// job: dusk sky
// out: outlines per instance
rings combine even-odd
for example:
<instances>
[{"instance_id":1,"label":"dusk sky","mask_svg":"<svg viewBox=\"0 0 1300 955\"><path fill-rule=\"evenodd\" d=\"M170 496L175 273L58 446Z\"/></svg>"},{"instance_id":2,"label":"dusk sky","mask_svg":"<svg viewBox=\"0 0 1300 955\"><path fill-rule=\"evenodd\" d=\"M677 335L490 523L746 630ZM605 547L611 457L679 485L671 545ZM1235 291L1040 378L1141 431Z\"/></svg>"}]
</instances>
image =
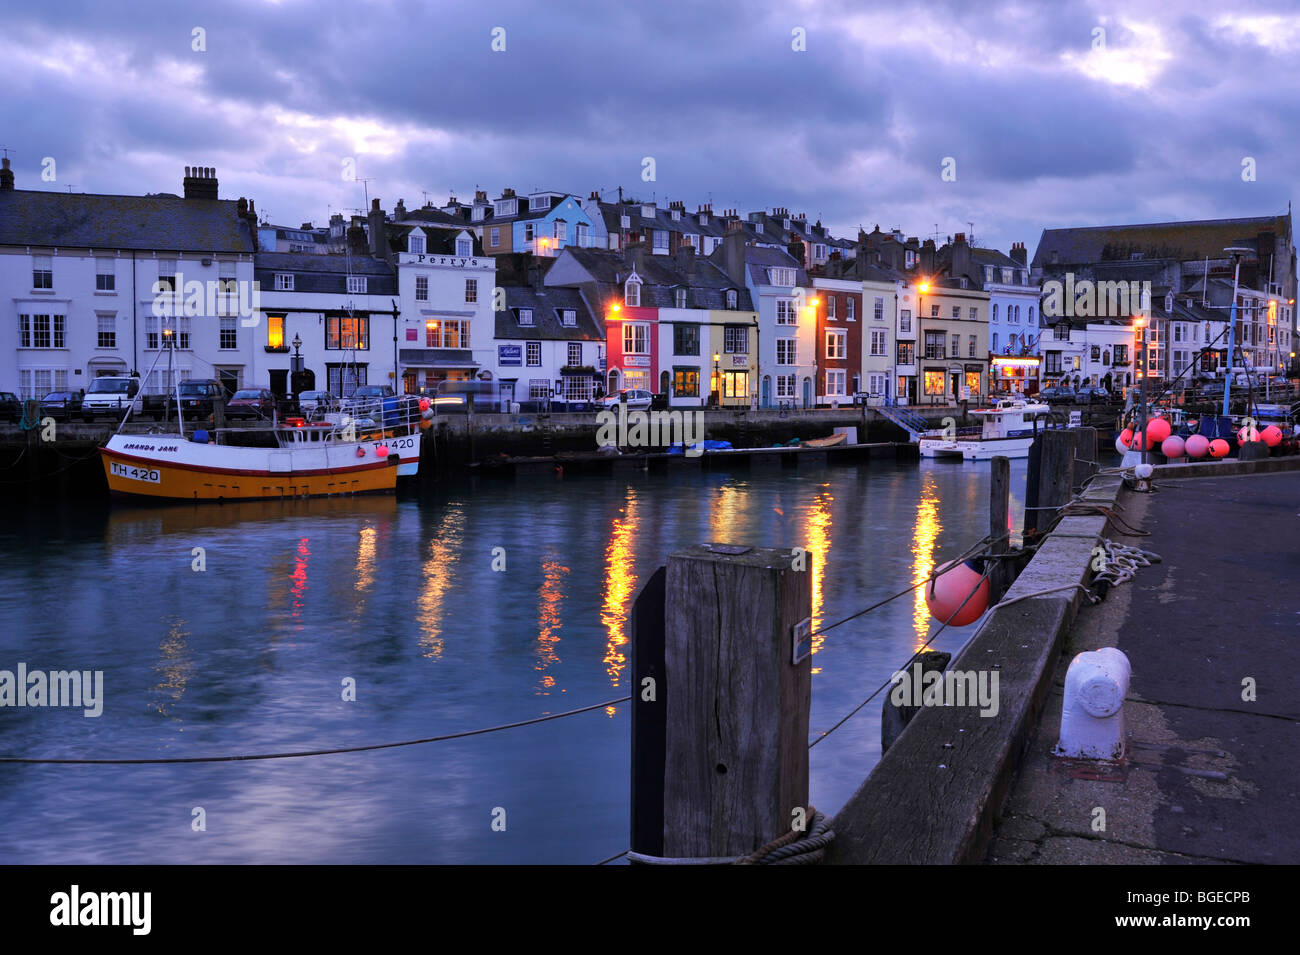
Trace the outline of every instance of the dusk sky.
<instances>
[{"instance_id":1,"label":"dusk sky","mask_svg":"<svg viewBox=\"0 0 1300 955\"><path fill-rule=\"evenodd\" d=\"M0 144L9 147L18 188L110 193L180 192L184 165L216 166L222 198L250 197L270 221L293 226L364 206L363 184L343 180L347 158L385 207L472 199L476 186L496 198L505 187L636 196L749 211L783 205L850 237L877 224L923 237L973 229L977 242L1002 248L1024 240L1032 252L1044 227L1284 213L1300 166L1300 16L1294 3L1150 2L905 3L725 2L398 3L307 0L149 3L109 1L6 5L0 48L7 88L0 111ZM45 157L55 159L56 181L40 180ZM654 157L656 180L642 181L643 157ZM945 157L955 159L955 182L940 178ZM504 28L504 51L492 50L496 27ZM1257 181L1242 181L1247 156ZM207 49L193 50L196 27Z\"/></svg>"}]
</instances>

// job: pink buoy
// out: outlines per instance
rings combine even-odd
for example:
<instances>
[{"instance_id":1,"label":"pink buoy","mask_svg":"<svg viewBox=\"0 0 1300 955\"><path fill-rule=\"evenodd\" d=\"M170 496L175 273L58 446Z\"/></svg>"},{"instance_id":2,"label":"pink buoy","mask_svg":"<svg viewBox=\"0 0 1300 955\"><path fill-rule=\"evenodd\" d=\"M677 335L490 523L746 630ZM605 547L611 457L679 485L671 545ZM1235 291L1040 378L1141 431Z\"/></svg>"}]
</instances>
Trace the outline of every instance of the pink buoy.
<instances>
[{"instance_id":1,"label":"pink buoy","mask_svg":"<svg viewBox=\"0 0 1300 955\"><path fill-rule=\"evenodd\" d=\"M971 561L967 561L954 566L949 561L938 568L939 574L926 586L926 604L932 615L940 622L947 622L949 626L964 627L976 621L987 609L989 600L989 582Z\"/></svg>"},{"instance_id":2,"label":"pink buoy","mask_svg":"<svg viewBox=\"0 0 1300 955\"><path fill-rule=\"evenodd\" d=\"M1171 435L1164 439L1161 445L1161 451L1166 457L1171 459L1182 457L1185 452L1185 444L1184 439L1176 435Z\"/></svg>"},{"instance_id":3,"label":"pink buoy","mask_svg":"<svg viewBox=\"0 0 1300 955\"><path fill-rule=\"evenodd\" d=\"M389 454L388 446L380 445L375 448L375 456L386 459Z\"/></svg>"},{"instance_id":4,"label":"pink buoy","mask_svg":"<svg viewBox=\"0 0 1300 955\"><path fill-rule=\"evenodd\" d=\"M1125 428L1119 435L1119 442L1127 449L1131 444L1134 434L1133 430L1129 428Z\"/></svg>"},{"instance_id":5,"label":"pink buoy","mask_svg":"<svg viewBox=\"0 0 1300 955\"><path fill-rule=\"evenodd\" d=\"M1210 440L1203 435L1195 434L1188 437L1185 442L1185 452L1188 457L1195 459L1203 458L1210 451Z\"/></svg>"},{"instance_id":6,"label":"pink buoy","mask_svg":"<svg viewBox=\"0 0 1300 955\"><path fill-rule=\"evenodd\" d=\"M1239 443L1243 444L1260 440L1260 432L1252 426L1247 425L1240 428L1237 434Z\"/></svg>"},{"instance_id":7,"label":"pink buoy","mask_svg":"<svg viewBox=\"0 0 1300 955\"><path fill-rule=\"evenodd\" d=\"M1230 447L1227 441L1221 438L1217 438L1210 442L1209 448L1210 454L1213 458L1220 459L1226 457L1230 451Z\"/></svg>"},{"instance_id":8,"label":"pink buoy","mask_svg":"<svg viewBox=\"0 0 1300 955\"><path fill-rule=\"evenodd\" d=\"M426 398L421 398L418 404L419 410L422 412L428 411L430 407L430 401Z\"/></svg>"},{"instance_id":9,"label":"pink buoy","mask_svg":"<svg viewBox=\"0 0 1300 955\"><path fill-rule=\"evenodd\" d=\"M1143 450L1142 446L1144 439L1143 433L1139 431L1135 433L1129 444L1130 450ZM1152 450L1155 446L1154 437L1149 434L1145 436L1145 450Z\"/></svg>"},{"instance_id":10,"label":"pink buoy","mask_svg":"<svg viewBox=\"0 0 1300 955\"><path fill-rule=\"evenodd\" d=\"M363 448L359 447L356 450L356 455L358 458L362 458L365 456L365 452Z\"/></svg>"},{"instance_id":11,"label":"pink buoy","mask_svg":"<svg viewBox=\"0 0 1300 955\"><path fill-rule=\"evenodd\" d=\"M1166 419L1157 417L1152 419L1148 422L1147 427L1152 444L1157 444L1162 442L1169 437L1172 431L1170 424Z\"/></svg>"},{"instance_id":12,"label":"pink buoy","mask_svg":"<svg viewBox=\"0 0 1300 955\"><path fill-rule=\"evenodd\" d=\"M1128 445L1124 443L1122 435L1116 437L1115 444L1116 452L1122 455L1128 450Z\"/></svg>"},{"instance_id":13,"label":"pink buoy","mask_svg":"<svg viewBox=\"0 0 1300 955\"><path fill-rule=\"evenodd\" d=\"M1268 425L1261 433L1261 438L1268 447L1275 447L1281 442L1283 435L1281 429L1274 425Z\"/></svg>"}]
</instances>

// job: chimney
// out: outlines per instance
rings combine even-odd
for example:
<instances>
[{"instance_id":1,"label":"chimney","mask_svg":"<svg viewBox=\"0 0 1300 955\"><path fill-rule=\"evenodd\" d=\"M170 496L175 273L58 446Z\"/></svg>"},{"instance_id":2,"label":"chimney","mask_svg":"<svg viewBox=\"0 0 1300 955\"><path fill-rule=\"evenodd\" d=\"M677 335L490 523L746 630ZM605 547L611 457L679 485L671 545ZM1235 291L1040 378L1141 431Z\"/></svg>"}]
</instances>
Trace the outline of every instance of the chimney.
<instances>
[{"instance_id":1,"label":"chimney","mask_svg":"<svg viewBox=\"0 0 1300 955\"><path fill-rule=\"evenodd\" d=\"M187 167L185 169L185 177L183 181L183 190L185 199L207 199L216 200L218 196L218 183L215 169L211 167Z\"/></svg>"},{"instance_id":2,"label":"chimney","mask_svg":"<svg viewBox=\"0 0 1300 955\"><path fill-rule=\"evenodd\" d=\"M644 279L643 265L644 261L645 246L645 242L637 242L627 246L627 252L633 269L638 275Z\"/></svg>"},{"instance_id":3,"label":"chimney","mask_svg":"<svg viewBox=\"0 0 1300 955\"><path fill-rule=\"evenodd\" d=\"M300 228L304 231L311 231L315 228L311 222L303 222Z\"/></svg>"},{"instance_id":4,"label":"chimney","mask_svg":"<svg viewBox=\"0 0 1300 955\"><path fill-rule=\"evenodd\" d=\"M802 267L805 263L805 247L802 241L797 234L792 233L791 238L787 245L787 251Z\"/></svg>"},{"instance_id":5,"label":"chimney","mask_svg":"<svg viewBox=\"0 0 1300 955\"><path fill-rule=\"evenodd\" d=\"M486 190L476 190L475 197L475 204L481 203L485 204L488 202Z\"/></svg>"},{"instance_id":6,"label":"chimney","mask_svg":"<svg viewBox=\"0 0 1300 955\"><path fill-rule=\"evenodd\" d=\"M722 264L731 281L738 286L745 286L745 250L746 246L744 233L738 230L734 230L727 233L721 246L722 254Z\"/></svg>"},{"instance_id":7,"label":"chimney","mask_svg":"<svg viewBox=\"0 0 1300 955\"><path fill-rule=\"evenodd\" d=\"M353 222L348 228L346 234L348 252L357 255L363 255L369 251L366 237L365 230L360 224L360 217L354 217Z\"/></svg>"},{"instance_id":8,"label":"chimney","mask_svg":"<svg viewBox=\"0 0 1300 955\"><path fill-rule=\"evenodd\" d=\"M953 275L959 277L967 277L971 266L971 252L964 233L957 233L954 237L952 248L951 269Z\"/></svg>"},{"instance_id":9,"label":"chimney","mask_svg":"<svg viewBox=\"0 0 1300 955\"><path fill-rule=\"evenodd\" d=\"M405 219L407 212L403 198L399 198L395 208L394 216L396 221L401 221Z\"/></svg>"},{"instance_id":10,"label":"chimney","mask_svg":"<svg viewBox=\"0 0 1300 955\"><path fill-rule=\"evenodd\" d=\"M1027 266L1027 251L1024 243L1013 243L1010 253L1010 258L1022 266Z\"/></svg>"},{"instance_id":11,"label":"chimney","mask_svg":"<svg viewBox=\"0 0 1300 955\"><path fill-rule=\"evenodd\" d=\"M920 267L922 272L928 277L934 273L936 252L935 243L933 239L928 238L921 244L920 251Z\"/></svg>"},{"instance_id":12,"label":"chimney","mask_svg":"<svg viewBox=\"0 0 1300 955\"><path fill-rule=\"evenodd\" d=\"M675 256L678 267L684 271L687 277L687 285L694 285L696 269L695 267L696 253L694 246L683 244L676 251Z\"/></svg>"},{"instance_id":13,"label":"chimney","mask_svg":"<svg viewBox=\"0 0 1300 955\"><path fill-rule=\"evenodd\" d=\"M374 198L368 216L369 238L369 246L371 255L378 259L387 259L388 251L386 238L385 215L378 198Z\"/></svg>"},{"instance_id":14,"label":"chimney","mask_svg":"<svg viewBox=\"0 0 1300 955\"><path fill-rule=\"evenodd\" d=\"M254 250L257 251L259 247L258 240L258 222L252 203L242 196L237 200L236 207L237 217L245 222L249 231Z\"/></svg>"},{"instance_id":15,"label":"chimney","mask_svg":"<svg viewBox=\"0 0 1300 955\"><path fill-rule=\"evenodd\" d=\"M0 190L14 190L15 179L11 167L10 160L5 156L0 162Z\"/></svg>"}]
</instances>

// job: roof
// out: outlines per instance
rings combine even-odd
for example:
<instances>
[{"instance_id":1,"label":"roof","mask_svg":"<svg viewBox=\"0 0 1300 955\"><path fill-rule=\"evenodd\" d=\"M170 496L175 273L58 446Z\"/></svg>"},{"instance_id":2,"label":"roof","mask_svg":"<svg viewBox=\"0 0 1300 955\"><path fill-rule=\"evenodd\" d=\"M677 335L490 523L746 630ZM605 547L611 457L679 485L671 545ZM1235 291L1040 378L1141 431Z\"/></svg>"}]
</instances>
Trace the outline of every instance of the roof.
<instances>
[{"instance_id":1,"label":"roof","mask_svg":"<svg viewBox=\"0 0 1300 955\"><path fill-rule=\"evenodd\" d=\"M708 259L697 254L693 256L693 272L680 264L679 257L644 253L636 273L642 281L641 304L646 307L676 308L676 289L687 289L687 308L725 310L726 306L725 290L735 290L737 294L737 310L753 311L748 289L732 282L724 271ZM621 299L623 286L633 270L633 250L613 251L569 246L563 253L582 267L598 287L602 298L617 294Z\"/></svg>"},{"instance_id":2,"label":"roof","mask_svg":"<svg viewBox=\"0 0 1300 955\"><path fill-rule=\"evenodd\" d=\"M1041 268L1054 264L1071 264L1130 258L1133 253L1182 261L1222 257L1224 248L1236 245L1256 249L1259 233L1270 230L1289 241L1291 236L1290 214L1271 216L1055 229L1044 229L1032 262L1033 268Z\"/></svg>"},{"instance_id":3,"label":"roof","mask_svg":"<svg viewBox=\"0 0 1300 955\"><path fill-rule=\"evenodd\" d=\"M796 271L794 286L805 287L810 284L807 273L800 262L783 249L748 245L745 248L745 261L750 279L754 286L766 286L771 284L768 278L767 268L790 268Z\"/></svg>"},{"instance_id":4,"label":"roof","mask_svg":"<svg viewBox=\"0 0 1300 955\"><path fill-rule=\"evenodd\" d=\"M294 293L310 292L347 294L347 275L367 278L367 294L397 295L396 270L390 264L367 255L324 255L317 253L300 253L266 252L254 256L254 278L266 292L275 291L274 276L278 273L294 273Z\"/></svg>"},{"instance_id":5,"label":"roof","mask_svg":"<svg viewBox=\"0 0 1300 955\"><path fill-rule=\"evenodd\" d=\"M496 339L525 340L605 341L604 326L594 315L580 289L571 287L536 287L532 285L504 286L506 309L495 313L495 335ZM522 308L533 309L533 325L519 325L517 312ZM577 323L573 326L564 325L558 312L563 309L573 309Z\"/></svg>"},{"instance_id":6,"label":"roof","mask_svg":"<svg viewBox=\"0 0 1300 955\"><path fill-rule=\"evenodd\" d=\"M21 190L0 190L0 245L31 245L57 247L190 252L253 252L254 242L248 223L239 217L235 200L187 199L168 194L126 196Z\"/></svg>"}]
</instances>

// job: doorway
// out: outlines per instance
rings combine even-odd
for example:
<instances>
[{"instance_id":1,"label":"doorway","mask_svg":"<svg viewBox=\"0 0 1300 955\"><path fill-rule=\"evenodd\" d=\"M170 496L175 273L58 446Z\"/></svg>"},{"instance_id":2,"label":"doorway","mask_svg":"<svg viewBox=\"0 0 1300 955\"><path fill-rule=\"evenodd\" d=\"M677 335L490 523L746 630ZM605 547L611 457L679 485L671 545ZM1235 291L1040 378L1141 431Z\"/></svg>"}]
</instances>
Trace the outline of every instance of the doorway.
<instances>
[{"instance_id":1,"label":"doorway","mask_svg":"<svg viewBox=\"0 0 1300 955\"><path fill-rule=\"evenodd\" d=\"M288 370L269 370L269 387L273 394L279 399L284 399L288 397Z\"/></svg>"}]
</instances>

